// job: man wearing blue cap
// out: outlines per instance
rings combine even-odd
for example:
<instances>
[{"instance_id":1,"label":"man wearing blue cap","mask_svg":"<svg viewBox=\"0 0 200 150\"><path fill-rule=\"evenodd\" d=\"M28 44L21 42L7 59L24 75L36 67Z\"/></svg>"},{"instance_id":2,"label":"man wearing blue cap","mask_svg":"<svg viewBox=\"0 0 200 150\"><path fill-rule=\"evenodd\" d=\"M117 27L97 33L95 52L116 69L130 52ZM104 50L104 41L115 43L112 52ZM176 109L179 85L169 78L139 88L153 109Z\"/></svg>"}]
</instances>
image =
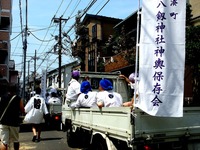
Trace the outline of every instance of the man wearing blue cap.
<instances>
[{"instance_id":1,"label":"man wearing blue cap","mask_svg":"<svg viewBox=\"0 0 200 150\"><path fill-rule=\"evenodd\" d=\"M107 79L102 79L99 83L99 92L97 94L97 105L99 108L106 107L118 107L122 106L122 101L123 103L122 97L119 93L111 91L113 90L113 86L111 81Z\"/></svg>"},{"instance_id":2,"label":"man wearing blue cap","mask_svg":"<svg viewBox=\"0 0 200 150\"><path fill-rule=\"evenodd\" d=\"M96 96L97 92L92 91L92 89L90 84L91 83L87 81L83 81L81 84L81 85L80 89L81 93L78 98L76 102L72 104L71 103L71 107L74 107L72 108L77 107L97 107L96 102Z\"/></svg>"},{"instance_id":3,"label":"man wearing blue cap","mask_svg":"<svg viewBox=\"0 0 200 150\"><path fill-rule=\"evenodd\" d=\"M80 88L80 82L79 84L78 80L80 76L80 72L77 70L73 70L71 76L72 78L68 84L68 86L66 96L66 102L67 102L69 106L76 101L80 93L81 93Z\"/></svg>"}]
</instances>

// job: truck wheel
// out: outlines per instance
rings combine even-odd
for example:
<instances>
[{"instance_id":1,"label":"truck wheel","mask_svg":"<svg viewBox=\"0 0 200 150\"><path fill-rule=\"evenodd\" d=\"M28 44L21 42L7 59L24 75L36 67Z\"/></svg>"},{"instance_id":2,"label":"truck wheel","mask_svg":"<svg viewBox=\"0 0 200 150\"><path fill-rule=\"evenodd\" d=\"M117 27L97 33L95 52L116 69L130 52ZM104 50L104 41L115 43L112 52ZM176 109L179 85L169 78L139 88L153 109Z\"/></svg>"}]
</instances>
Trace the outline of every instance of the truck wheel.
<instances>
[{"instance_id":1,"label":"truck wheel","mask_svg":"<svg viewBox=\"0 0 200 150\"><path fill-rule=\"evenodd\" d=\"M72 148L76 148L76 142L75 133L74 133L69 129L65 132L67 133L66 137L67 135L67 142L68 146Z\"/></svg>"},{"instance_id":2,"label":"truck wheel","mask_svg":"<svg viewBox=\"0 0 200 150\"><path fill-rule=\"evenodd\" d=\"M95 135L92 140L92 144L90 145L89 150L108 150L105 139L102 137L100 136L102 135Z\"/></svg>"}]
</instances>

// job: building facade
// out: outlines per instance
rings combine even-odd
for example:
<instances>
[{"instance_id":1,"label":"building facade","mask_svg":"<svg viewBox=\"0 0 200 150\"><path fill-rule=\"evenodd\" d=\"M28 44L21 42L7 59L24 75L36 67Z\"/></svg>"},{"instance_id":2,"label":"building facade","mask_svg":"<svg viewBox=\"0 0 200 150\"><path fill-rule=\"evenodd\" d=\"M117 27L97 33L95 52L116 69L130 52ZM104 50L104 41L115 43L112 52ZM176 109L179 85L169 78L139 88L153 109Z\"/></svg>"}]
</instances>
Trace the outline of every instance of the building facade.
<instances>
[{"instance_id":1,"label":"building facade","mask_svg":"<svg viewBox=\"0 0 200 150\"><path fill-rule=\"evenodd\" d=\"M72 62L68 64L62 66L61 69L61 87L60 87L61 89L66 88L67 88L69 82L71 78L71 73L74 68L79 69L80 69L78 61L73 61L75 62ZM46 84L47 88L57 88L59 87L58 78L58 69L53 69L55 70L48 71L47 74L47 80Z\"/></svg>"},{"instance_id":2,"label":"building facade","mask_svg":"<svg viewBox=\"0 0 200 150\"><path fill-rule=\"evenodd\" d=\"M200 8L199 10L200 6L200 1L198 0L188 0L191 6L193 18L192 16L192 23L195 25L200 25Z\"/></svg>"},{"instance_id":3,"label":"building facade","mask_svg":"<svg viewBox=\"0 0 200 150\"><path fill-rule=\"evenodd\" d=\"M0 62L0 77L3 82L5 84L9 82L9 62L10 44L10 38L12 19L11 8L12 4L11 6L12 1L10 0L1 0L1 12L0 17L1 15L0 28Z\"/></svg>"},{"instance_id":4,"label":"building facade","mask_svg":"<svg viewBox=\"0 0 200 150\"><path fill-rule=\"evenodd\" d=\"M18 71L15 70L15 64L14 60L10 60L11 45L10 41L10 37L12 29L12 0L0 0L0 87L5 88L5 86L9 84L16 85L19 83L19 75Z\"/></svg>"},{"instance_id":5,"label":"building facade","mask_svg":"<svg viewBox=\"0 0 200 150\"><path fill-rule=\"evenodd\" d=\"M81 68L81 70L86 71L96 71L94 72L100 71L104 71L104 67L103 63L105 63L99 60L101 59L102 61L104 57L108 57L112 56L112 52L110 51L104 51L105 42L108 40L109 36L113 34L114 30L113 31L113 27L121 21L123 21L121 19L113 18L102 16L87 14L86 15L83 20L82 19L81 25L85 27L84 29L85 31L83 36L83 34L79 36L79 38L76 43L72 50L72 54L81 58L82 63Z\"/></svg>"},{"instance_id":6,"label":"building facade","mask_svg":"<svg viewBox=\"0 0 200 150\"><path fill-rule=\"evenodd\" d=\"M110 59L108 59L105 65L105 70L106 72L121 71L121 73L126 75L127 76L133 72L134 72L135 68L136 48L137 28L137 11L135 11L122 21L114 26L115 34L115 38L113 38L109 44L109 46L111 49L111 50L115 52L112 58L112 60Z\"/></svg>"}]
</instances>

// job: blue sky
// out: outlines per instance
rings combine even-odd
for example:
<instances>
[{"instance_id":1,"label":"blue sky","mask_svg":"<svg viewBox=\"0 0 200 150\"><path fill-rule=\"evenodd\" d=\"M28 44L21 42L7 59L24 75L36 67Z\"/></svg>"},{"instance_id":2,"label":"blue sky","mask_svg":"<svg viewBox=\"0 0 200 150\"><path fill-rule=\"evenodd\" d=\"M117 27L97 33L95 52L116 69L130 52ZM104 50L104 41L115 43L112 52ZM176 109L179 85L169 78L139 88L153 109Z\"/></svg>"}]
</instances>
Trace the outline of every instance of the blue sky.
<instances>
[{"instance_id":1,"label":"blue sky","mask_svg":"<svg viewBox=\"0 0 200 150\"><path fill-rule=\"evenodd\" d=\"M51 53L46 52L50 52L53 46L57 42L54 40L48 41L54 38L55 35L58 35L59 28L56 23L50 22L54 16L58 18L63 15L63 18L70 18L66 24L62 23L64 32L67 32L75 22L75 17L79 11L83 11L88 5L92 0L32 0L28 0L28 29L31 33L27 38L28 43L27 52L27 62L34 56L35 50L37 51L37 56L36 67L37 73L41 74L41 70L50 70L54 69L58 67L58 55ZM138 9L138 0L97 0L87 12L87 13L91 14L95 14L99 11L98 15L123 19L127 17L132 13ZM13 7L12 11L13 17L12 29L11 42L11 58L9 59L15 60L16 67L15 69L19 71L23 71L23 59L22 40L21 36L22 35L18 36L21 31L20 18L20 9L19 0L13 0ZM21 9L22 27L24 30L25 24L25 0L21 0ZM69 63L74 59L68 55L62 55L62 65ZM73 41L74 35L74 30L72 29L68 34ZM34 70L34 62L30 60L30 66L29 70L32 71Z\"/></svg>"}]
</instances>

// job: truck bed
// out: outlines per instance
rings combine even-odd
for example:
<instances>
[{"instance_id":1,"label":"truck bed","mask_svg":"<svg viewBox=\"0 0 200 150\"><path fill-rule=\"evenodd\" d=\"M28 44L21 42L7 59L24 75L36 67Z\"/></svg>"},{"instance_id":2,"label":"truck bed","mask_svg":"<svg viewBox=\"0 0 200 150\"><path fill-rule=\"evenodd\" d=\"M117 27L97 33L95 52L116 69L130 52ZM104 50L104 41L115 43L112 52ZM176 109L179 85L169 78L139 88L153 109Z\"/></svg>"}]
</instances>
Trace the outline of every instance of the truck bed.
<instances>
[{"instance_id":1,"label":"truck bed","mask_svg":"<svg viewBox=\"0 0 200 150\"><path fill-rule=\"evenodd\" d=\"M75 127L80 127L88 130L92 130L94 132L98 132L100 131L112 137L123 140L127 140L131 138L132 128L130 124L131 118L130 116L131 114L130 108L126 107L110 108L106 107L108 108L101 108L103 109L95 108L78 108L74 109L68 108L62 111L62 115L67 115L61 117L63 118L67 117L66 118L72 121L72 125Z\"/></svg>"},{"instance_id":2,"label":"truck bed","mask_svg":"<svg viewBox=\"0 0 200 150\"><path fill-rule=\"evenodd\" d=\"M200 137L200 122L199 124L200 116L200 108L198 107L185 107L184 109L184 113L183 117L178 118L168 117L157 117L151 116L145 113L139 109L135 109L134 114L135 112L135 138L143 137L149 140L160 140L164 139L166 143L166 141L176 140L178 141L180 137L184 138L199 139Z\"/></svg>"},{"instance_id":3,"label":"truck bed","mask_svg":"<svg viewBox=\"0 0 200 150\"><path fill-rule=\"evenodd\" d=\"M156 141L157 140L161 141L162 139L164 142L171 141L177 141L181 138L185 137L189 139L200 139L200 122L199 124L200 116L200 108L196 107L184 108L184 116L180 118L163 117L159 117L151 116L136 108L133 112L129 107L114 107L112 108L101 108L103 109L95 108L78 108L74 109L68 108L64 108L63 113L65 116L61 117L71 120L72 124L75 128L80 127L88 130L92 130L94 132L100 132L123 141L132 140L136 141L140 139Z\"/></svg>"}]
</instances>

